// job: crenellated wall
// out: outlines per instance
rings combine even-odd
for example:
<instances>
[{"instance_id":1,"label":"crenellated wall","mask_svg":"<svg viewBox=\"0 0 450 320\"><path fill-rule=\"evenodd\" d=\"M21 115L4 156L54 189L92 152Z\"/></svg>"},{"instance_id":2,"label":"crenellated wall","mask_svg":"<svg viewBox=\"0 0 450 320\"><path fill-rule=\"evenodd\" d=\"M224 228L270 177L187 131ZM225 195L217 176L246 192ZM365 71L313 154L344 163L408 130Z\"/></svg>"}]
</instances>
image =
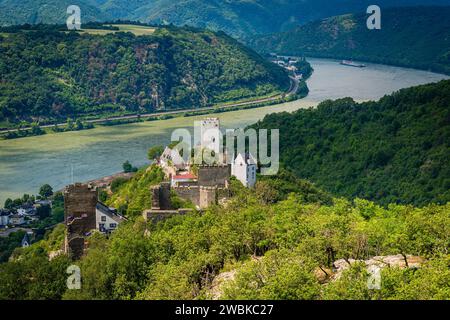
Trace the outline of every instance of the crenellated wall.
<instances>
[{"instance_id":1,"label":"crenellated wall","mask_svg":"<svg viewBox=\"0 0 450 320\"><path fill-rule=\"evenodd\" d=\"M211 187L226 188L229 184L229 180L231 176L231 165L212 165L210 166L206 165L202 165L198 167L198 185L201 187Z\"/></svg>"}]
</instances>

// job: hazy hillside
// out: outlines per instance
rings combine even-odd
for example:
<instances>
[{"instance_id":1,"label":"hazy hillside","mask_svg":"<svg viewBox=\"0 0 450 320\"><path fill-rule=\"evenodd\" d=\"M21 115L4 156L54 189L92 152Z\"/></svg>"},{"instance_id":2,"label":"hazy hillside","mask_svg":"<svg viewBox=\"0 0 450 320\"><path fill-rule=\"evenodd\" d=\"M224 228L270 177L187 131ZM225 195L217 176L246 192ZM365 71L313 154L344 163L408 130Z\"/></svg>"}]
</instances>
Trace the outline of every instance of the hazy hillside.
<instances>
[{"instance_id":1,"label":"hazy hillside","mask_svg":"<svg viewBox=\"0 0 450 320\"><path fill-rule=\"evenodd\" d=\"M288 32L255 38L250 42L252 46L261 52L275 52L284 54L362 60L381 63L420 68L450 74L450 12L450 7L413 7L407 8L382 10L382 30L368 30L366 26L367 14L352 14L334 17L311 23Z\"/></svg>"},{"instance_id":2,"label":"hazy hillside","mask_svg":"<svg viewBox=\"0 0 450 320\"><path fill-rule=\"evenodd\" d=\"M289 0L186 0L83 0L77 2L81 9L84 22L94 19L100 21L122 19L140 20L144 22L161 23L173 23L177 25L186 25L224 31L235 36L244 36L253 34L277 32L318 19L346 13L364 11L374 1L364 0L307 0L301 1ZM15 24L43 22L47 23L64 22L69 1L43 0L23 0L19 1L7 0L0 0L0 24ZM428 5L437 4L450 4L450 0L380 0L376 3L382 7L424 4Z\"/></svg>"},{"instance_id":3,"label":"hazy hillside","mask_svg":"<svg viewBox=\"0 0 450 320\"><path fill-rule=\"evenodd\" d=\"M450 116L448 102L450 98L450 81L443 81L439 83L404 89L379 101L357 104L351 98L324 102L316 109L300 110L292 114L285 113L268 115L257 127L264 128L280 128L281 161L284 166L294 171L298 176L312 181L332 194L350 197L360 197L377 201L384 204L396 202L423 205L432 202L447 203L450 199Z\"/></svg>"},{"instance_id":4,"label":"hazy hillside","mask_svg":"<svg viewBox=\"0 0 450 320\"><path fill-rule=\"evenodd\" d=\"M150 112L156 110L166 110L206 106L214 103L270 94L287 90L289 83L287 73L281 68L267 61L254 52L224 34L172 27L157 29L153 34L139 37L129 33L120 33L103 35L67 33L51 29L36 31L22 31L0 34L0 121L7 119L13 121L34 118L61 118L89 113L100 114L118 110Z\"/></svg>"},{"instance_id":5,"label":"hazy hillside","mask_svg":"<svg viewBox=\"0 0 450 320\"><path fill-rule=\"evenodd\" d=\"M30 24L43 23L65 23L68 16L66 12L68 6L74 4L74 1L66 0L22 0L18 1L14 0L0 0L0 25L12 25L30 23ZM82 11L82 21L84 22L97 20L101 21L108 20L109 16L104 13L97 5L97 1L93 0L81 0L76 2Z\"/></svg>"}]
</instances>

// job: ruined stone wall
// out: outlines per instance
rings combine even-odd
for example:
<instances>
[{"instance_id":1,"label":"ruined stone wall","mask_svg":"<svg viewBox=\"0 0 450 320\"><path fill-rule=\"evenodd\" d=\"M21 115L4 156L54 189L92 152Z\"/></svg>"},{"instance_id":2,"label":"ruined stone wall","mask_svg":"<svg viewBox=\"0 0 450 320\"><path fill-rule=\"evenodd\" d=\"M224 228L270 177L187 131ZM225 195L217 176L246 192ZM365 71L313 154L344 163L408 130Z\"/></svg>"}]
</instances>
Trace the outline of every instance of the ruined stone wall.
<instances>
[{"instance_id":1,"label":"ruined stone wall","mask_svg":"<svg viewBox=\"0 0 450 320\"><path fill-rule=\"evenodd\" d=\"M228 187L230 177L231 177L231 165L225 165L209 166L203 165L198 167L198 183L200 187L217 187L221 188Z\"/></svg>"},{"instance_id":2,"label":"ruined stone wall","mask_svg":"<svg viewBox=\"0 0 450 320\"><path fill-rule=\"evenodd\" d=\"M200 196L199 207L202 209L206 208L211 205L216 204L217 204L217 188L213 187L200 187Z\"/></svg>"},{"instance_id":3,"label":"ruined stone wall","mask_svg":"<svg viewBox=\"0 0 450 320\"><path fill-rule=\"evenodd\" d=\"M188 212L192 212L192 209L179 209L177 210L147 210L143 212L143 216L145 220L152 223L156 223L176 215L184 215L188 213Z\"/></svg>"},{"instance_id":4,"label":"ruined stone wall","mask_svg":"<svg viewBox=\"0 0 450 320\"><path fill-rule=\"evenodd\" d=\"M152 209L166 210L170 210L172 208L170 198L170 183L164 182L156 186L151 187L152 201Z\"/></svg>"},{"instance_id":5,"label":"ruined stone wall","mask_svg":"<svg viewBox=\"0 0 450 320\"><path fill-rule=\"evenodd\" d=\"M163 210L168 210L172 209L172 206L170 198L170 183L168 182L162 182L160 185L160 209Z\"/></svg>"},{"instance_id":6,"label":"ruined stone wall","mask_svg":"<svg viewBox=\"0 0 450 320\"><path fill-rule=\"evenodd\" d=\"M191 201L194 205L199 206L200 202L200 190L198 186L179 186L173 188L174 192L182 199L189 201Z\"/></svg>"},{"instance_id":7,"label":"ruined stone wall","mask_svg":"<svg viewBox=\"0 0 450 320\"><path fill-rule=\"evenodd\" d=\"M98 199L98 194L96 189L86 184L75 184L67 187L64 191L65 224L67 229L65 250L67 254L71 255L73 259L78 259L83 255L85 247L84 244L84 237L96 227L96 207Z\"/></svg>"}]
</instances>

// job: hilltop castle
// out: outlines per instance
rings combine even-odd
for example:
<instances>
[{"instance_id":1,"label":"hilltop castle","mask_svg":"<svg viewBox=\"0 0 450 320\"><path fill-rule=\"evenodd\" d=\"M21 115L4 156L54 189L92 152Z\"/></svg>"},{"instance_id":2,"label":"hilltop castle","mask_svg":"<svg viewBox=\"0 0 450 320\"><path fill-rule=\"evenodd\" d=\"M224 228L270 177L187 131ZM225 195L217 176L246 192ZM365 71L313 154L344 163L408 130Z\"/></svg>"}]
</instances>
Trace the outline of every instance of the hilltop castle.
<instances>
[{"instance_id":1,"label":"hilltop castle","mask_svg":"<svg viewBox=\"0 0 450 320\"><path fill-rule=\"evenodd\" d=\"M144 217L148 219L152 216L160 217L163 210L167 214L176 214L175 210L171 210L170 199L170 192L173 191L178 197L191 202L199 209L203 209L213 204L218 204L226 202L230 195L229 187L231 176L235 176L244 186L252 188L256 182L256 177L257 163L253 156L249 154L240 154L228 165L227 160L228 156L225 150L221 155L221 141L220 122L218 118L207 118L199 122L200 139L194 147L202 153L206 150L218 156L218 161L213 164L198 164L190 157L183 157L177 149L166 147L164 151L156 163L164 170L167 182L163 183L157 186L152 189L154 202L153 208L144 213Z\"/></svg>"},{"instance_id":2,"label":"hilltop castle","mask_svg":"<svg viewBox=\"0 0 450 320\"><path fill-rule=\"evenodd\" d=\"M205 150L219 156L213 164L196 163L191 154L183 156L178 149L167 147L159 158L157 162L164 172L166 178L164 182L152 187L148 191L152 198L152 205L150 209L143 212L144 219L154 222L178 214L185 214L193 209L175 209L171 197L174 192L178 197L194 204L197 209L204 209L211 205L226 203L230 196L230 179L233 175L246 187L251 188L256 184L256 178L257 162L251 154L239 154L228 164L226 151L221 154L221 148L220 123L218 118L208 118L200 121L200 138L198 144L194 147L203 152ZM88 184L77 183L66 187L64 191L65 223L67 229L64 248L64 252L69 255L75 260L80 258L88 247L87 238L94 229L104 233L110 233L125 219L114 210L99 202L97 189Z\"/></svg>"}]
</instances>

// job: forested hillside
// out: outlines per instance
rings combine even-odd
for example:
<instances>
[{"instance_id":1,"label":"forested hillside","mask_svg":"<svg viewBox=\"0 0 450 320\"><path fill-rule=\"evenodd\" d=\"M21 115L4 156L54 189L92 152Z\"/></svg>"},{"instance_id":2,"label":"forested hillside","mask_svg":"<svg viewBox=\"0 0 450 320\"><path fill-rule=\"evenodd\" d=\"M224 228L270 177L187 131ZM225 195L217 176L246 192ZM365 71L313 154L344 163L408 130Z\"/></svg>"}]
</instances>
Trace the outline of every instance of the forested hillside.
<instances>
[{"instance_id":1,"label":"forested hillside","mask_svg":"<svg viewBox=\"0 0 450 320\"><path fill-rule=\"evenodd\" d=\"M410 206L392 205L387 209L380 207L369 201L358 199L352 202L342 199L332 199L306 181L288 177L284 170L279 177L265 178L257 183L255 191L246 189L237 180L230 183L233 197L226 207L214 206L202 213L196 212L170 218L157 224L145 223L140 216L133 216L108 238L96 232L88 239L89 249L85 257L75 263L81 268L82 290L67 290L65 269L71 262L64 255L49 261L46 254L62 245L64 233L62 226L46 236L45 240L26 248L16 250L11 261L0 265L0 299L223 299L450 299L449 247L450 207L433 205L421 209ZM382 269L381 290L370 290L367 285L369 274L363 261L373 256L397 255L412 265L386 267ZM116 190L116 198L134 196L129 191L148 192L148 182L157 180L159 169L149 168ZM340 258L347 268L338 275L334 270Z\"/></svg>"},{"instance_id":2,"label":"forested hillside","mask_svg":"<svg viewBox=\"0 0 450 320\"><path fill-rule=\"evenodd\" d=\"M374 3L369 0L305 0L301 1L289 0L197 0L80 0L76 3L81 9L83 23L90 21L130 20L154 23L171 23L181 26L187 25L197 27L224 31L234 36L241 37L252 35L284 31L296 26L315 20L337 15L355 12L365 12L367 7ZM0 0L0 25L5 25L31 23L64 23L67 17L66 10L70 4L76 4L65 0ZM450 5L450 0L378 0L376 4L383 8L399 6L423 4L424 5L443 4Z\"/></svg>"},{"instance_id":3,"label":"forested hillside","mask_svg":"<svg viewBox=\"0 0 450 320\"><path fill-rule=\"evenodd\" d=\"M276 52L280 54L329 58L350 59L417 68L450 74L450 18L450 7L412 7L409 8L382 9L382 23L381 30L369 30L366 25L366 21L369 15L363 14L348 14L314 22L287 32L254 38L248 43L257 50L263 53Z\"/></svg>"},{"instance_id":4,"label":"forested hillside","mask_svg":"<svg viewBox=\"0 0 450 320\"><path fill-rule=\"evenodd\" d=\"M281 68L267 61L254 52L223 33L216 33L185 28L167 27L156 28L154 34L142 36L121 32L98 35L95 31L79 33L59 31L57 27L39 26L37 31L14 28L4 29L0 36L0 121L16 122L22 120L63 119L88 114L100 114L117 111L142 112L200 107L222 102L278 93L289 89L289 80L286 72Z\"/></svg>"},{"instance_id":5,"label":"forested hillside","mask_svg":"<svg viewBox=\"0 0 450 320\"><path fill-rule=\"evenodd\" d=\"M280 128L280 151L282 164L302 178L308 179L332 194L351 198L358 197L373 200L382 204L395 203L406 203L418 205L424 205L431 202L444 203L450 201L450 112L449 108L450 94L450 80L432 84L401 90L376 102L356 103L351 98L323 102L316 109L300 110L293 113L272 114L267 116L254 127L267 129Z\"/></svg>"}]
</instances>

